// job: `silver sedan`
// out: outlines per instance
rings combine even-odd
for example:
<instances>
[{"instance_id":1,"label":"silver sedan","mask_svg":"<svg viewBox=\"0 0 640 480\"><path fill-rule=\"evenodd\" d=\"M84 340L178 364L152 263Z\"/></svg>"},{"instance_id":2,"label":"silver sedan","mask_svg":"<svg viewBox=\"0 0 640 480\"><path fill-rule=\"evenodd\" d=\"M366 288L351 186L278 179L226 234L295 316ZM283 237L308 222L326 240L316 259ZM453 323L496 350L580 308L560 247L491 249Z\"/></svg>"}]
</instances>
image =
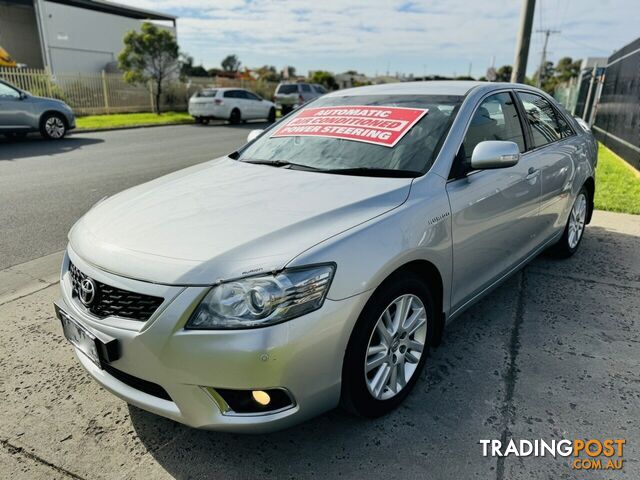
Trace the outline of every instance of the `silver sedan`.
<instances>
[{"instance_id":1,"label":"silver sedan","mask_svg":"<svg viewBox=\"0 0 640 480\"><path fill-rule=\"evenodd\" d=\"M592 215L595 184L596 144L594 137L544 92L521 84L454 82L419 82L373 86L333 92L309 103L264 131L251 132L249 143L231 154L130 189L100 202L73 226L62 268L62 297L56 304L57 316L82 365L103 387L132 404L191 426L221 430L255 432L284 428L340 405L365 418L383 415L401 403L419 380L430 350L438 344L447 324L541 252L549 249L562 258L575 254Z\"/></svg>"}]
</instances>

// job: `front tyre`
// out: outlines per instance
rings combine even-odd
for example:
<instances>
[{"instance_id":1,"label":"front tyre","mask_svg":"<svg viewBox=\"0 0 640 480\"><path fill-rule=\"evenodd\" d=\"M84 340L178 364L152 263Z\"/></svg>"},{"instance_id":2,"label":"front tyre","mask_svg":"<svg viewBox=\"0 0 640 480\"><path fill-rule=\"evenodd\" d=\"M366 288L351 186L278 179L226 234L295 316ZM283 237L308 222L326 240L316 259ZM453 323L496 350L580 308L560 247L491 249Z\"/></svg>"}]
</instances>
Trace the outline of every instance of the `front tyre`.
<instances>
[{"instance_id":1,"label":"front tyre","mask_svg":"<svg viewBox=\"0 0 640 480\"><path fill-rule=\"evenodd\" d=\"M573 205L562 236L560 240L552 248L552 253L561 258L567 258L573 255L578 249L584 233L589 206L589 191L583 186L576 198Z\"/></svg>"},{"instance_id":2,"label":"front tyre","mask_svg":"<svg viewBox=\"0 0 640 480\"><path fill-rule=\"evenodd\" d=\"M370 418L381 416L392 410L404 400L416 383L425 364L436 318L433 299L428 287L419 277L411 273L404 272L390 278L376 291L363 310L351 336L344 359L342 379L342 405L353 413Z\"/></svg>"},{"instance_id":3,"label":"front tyre","mask_svg":"<svg viewBox=\"0 0 640 480\"><path fill-rule=\"evenodd\" d=\"M67 129L66 121L62 115L54 112L48 113L43 116L40 123L40 133L45 139L52 140L57 140L62 139L66 135Z\"/></svg>"}]
</instances>

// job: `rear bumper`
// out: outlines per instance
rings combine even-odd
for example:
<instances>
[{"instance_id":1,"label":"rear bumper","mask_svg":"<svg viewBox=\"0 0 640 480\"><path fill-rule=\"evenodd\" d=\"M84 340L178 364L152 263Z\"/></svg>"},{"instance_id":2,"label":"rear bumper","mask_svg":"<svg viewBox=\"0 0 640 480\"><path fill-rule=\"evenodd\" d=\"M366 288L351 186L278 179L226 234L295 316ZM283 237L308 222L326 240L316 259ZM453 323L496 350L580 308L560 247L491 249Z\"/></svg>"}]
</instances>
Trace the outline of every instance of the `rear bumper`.
<instances>
[{"instance_id":1,"label":"rear bumper","mask_svg":"<svg viewBox=\"0 0 640 480\"><path fill-rule=\"evenodd\" d=\"M64 262L61 282L62 297L56 304L99 338L100 334L118 339L121 357L109 364L119 371L159 386L166 391L170 400L146 393L95 365L83 353L75 351L80 363L104 388L133 405L193 427L240 432L265 432L288 427L337 406L340 396L342 361L351 330L366 300L366 294L339 301L327 300L320 310L296 319L266 328L222 331L186 331L183 326L192 309L207 289L203 287L171 287L147 284L106 273L89 266L71 252L73 262L81 271L101 282L145 293L151 288L168 299L147 322L138 322L111 317L100 319L87 312L71 294L67 255ZM215 395L215 388L245 390L281 388L288 392L293 401L291 406L273 413L237 414L222 409Z\"/></svg>"},{"instance_id":2,"label":"rear bumper","mask_svg":"<svg viewBox=\"0 0 640 480\"><path fill-rule=\"evenodd\" d=\"M189 114L194 117L222 118L227 118L228 115L224 106L222 105L216 105L212 103L208 103L204 104L190 104L188 108Z\"/></svg>"}]
</instances>

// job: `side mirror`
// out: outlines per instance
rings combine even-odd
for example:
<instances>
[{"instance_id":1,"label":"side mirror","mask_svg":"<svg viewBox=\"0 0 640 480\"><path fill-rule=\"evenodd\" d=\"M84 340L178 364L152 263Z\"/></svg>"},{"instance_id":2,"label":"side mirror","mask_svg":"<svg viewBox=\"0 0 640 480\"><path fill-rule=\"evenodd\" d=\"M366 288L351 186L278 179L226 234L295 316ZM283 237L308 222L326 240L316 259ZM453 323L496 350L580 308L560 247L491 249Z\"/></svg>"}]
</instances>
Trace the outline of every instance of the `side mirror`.
<instances>
[{"instance_id":1,"label":"side mirror","mask_svg":"<svg viewBox=\"0 0 640 480\"><path fill-rule=\"evenodd\" d=\"M28 98L28 94L22 91L20 91L19 94L19 99L22 100L26 100L24 99Z\"/></svg>"},{"instance_id":2,"label":"side mirror","mask_svg":"<svg viewBox=\"0 0 640 480\"><path fill-rule=\"evenodd\" d=\"M264 130L262 129L254 129L250 131L247 137L247 142L250 142L257 138Z\"/></svg>"},{"instance_id":3,"label":"side mirror","mask_svg":"<svg viewBox=\"0 0 640 480\"><path fill-rule=\"evenodd\" d=\"M517 164L520 158L519 146L515 143L510 141L484 141L477 144L473 151L471 159L471 168L480 170L483 169L495 169L511 167Z\"/></svg>"}]
</instances>

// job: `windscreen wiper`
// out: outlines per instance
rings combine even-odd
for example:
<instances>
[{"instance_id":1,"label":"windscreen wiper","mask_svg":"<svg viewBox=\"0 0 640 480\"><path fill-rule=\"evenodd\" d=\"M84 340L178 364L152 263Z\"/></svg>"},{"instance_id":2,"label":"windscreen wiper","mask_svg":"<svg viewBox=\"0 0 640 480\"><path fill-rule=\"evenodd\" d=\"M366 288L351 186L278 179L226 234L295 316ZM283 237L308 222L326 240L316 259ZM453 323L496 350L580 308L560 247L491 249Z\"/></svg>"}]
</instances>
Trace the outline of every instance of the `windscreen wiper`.
<instances>
[{"instance_id":1,"label":"windscreen wiper","mask_svg":"<svg viewBox=\"0 0 640 480\"><path fill-rule=\"evenodd\" d=\"M323 169L319 171L326 173L361 176L384 177L407 178L414 178L423 174L417 171L407 170L390 169L367 167L357 167L355 168Z\"/></svg>"},{"instance_id":2,"label":"windscreen wiper","mask_svg":"<svg viewBox=\"0 0 640 480\"><path fill-rule=\"evenodd\" d=\"M260 165L267 165L277 167L288 167L292 169L308 170L313 171L325 171L324 169L316 167L280 160L275 160L271 161L267 160L246 160L245 163L255 164Z\"/></svg>"}]
</instances>

